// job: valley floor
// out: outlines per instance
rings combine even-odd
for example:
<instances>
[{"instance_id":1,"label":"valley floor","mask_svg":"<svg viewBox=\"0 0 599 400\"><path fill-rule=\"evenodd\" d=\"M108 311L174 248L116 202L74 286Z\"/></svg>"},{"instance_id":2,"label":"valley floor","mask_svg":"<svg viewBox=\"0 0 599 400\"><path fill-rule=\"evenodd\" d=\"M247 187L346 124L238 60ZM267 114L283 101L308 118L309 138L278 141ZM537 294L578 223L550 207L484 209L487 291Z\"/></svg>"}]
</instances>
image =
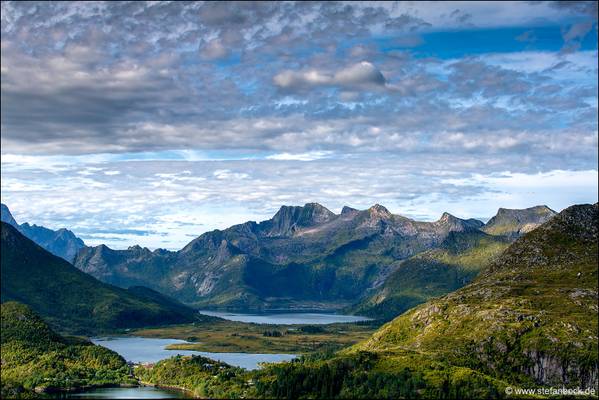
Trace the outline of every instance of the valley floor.
<instances>
[{"instance_id":1,"label":"valley floor","mask_svg":"<svg viewBox=\"0 0 599 400\"><path fill-rule=\"evenodd\" d=\"M233 321L218 321L213 323L187 324L158 328L142 329L129 332L130 335L151 338L170 338L186 340L193 343L170 345L169 349L204 351L207 352L266 353L285 353L304 354L317 351L336 350L353 345L368 338L379 326L375 323L339 323L324 325L279 325L246 323Z\"/></svg>"}]
</instances>

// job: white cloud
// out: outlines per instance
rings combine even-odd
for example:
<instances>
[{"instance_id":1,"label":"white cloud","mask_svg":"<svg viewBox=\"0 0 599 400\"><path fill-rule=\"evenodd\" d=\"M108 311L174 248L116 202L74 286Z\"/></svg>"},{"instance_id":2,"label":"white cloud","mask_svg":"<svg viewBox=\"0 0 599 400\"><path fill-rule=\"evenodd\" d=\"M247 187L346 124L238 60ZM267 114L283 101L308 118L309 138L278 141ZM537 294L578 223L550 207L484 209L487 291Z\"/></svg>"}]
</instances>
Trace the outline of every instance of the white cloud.
<instances>
[{"instance_id":1,"label":"white cloud","mask_svg":"<svg viewBox=\"0 0 599 400\"><path fill-rule=\"evenodd\" d=\"M213 172L213 176L217 179L220 180L242 180L247 178L251 175L245 174L247 173L234 172L228 169L218 169Z\"/></svg>"},{"instance_id":2,"label":"white cloud","mask_svg":"<svg viewBox=\"0 0 599 400\"><path fill-rule=\"evenodd\" d=\"M301 71L285 70L274 76L273 81L277 86L286 89L297 89L301 90L308 87L325 86L337 86L347 88L362 89L366 90L371 89L377 89L385 86L386 80L382 73L371 63L367 61L363 61L358 63L347 66L332 73L331 72L312 69Z\"/></svg>"},{"instance_id":3,"label":"white cloud","mask_svg":"<svg viewBox=\"0 0 599 400\"><path fill-rule=\"evenodd\" d=\"M330 151L311 151L313 152L299 153L280 153L267 156L266 159L273 160L299 161L311 161L320 159L325 158L331 155L333 153Z\"/></svg>"},{"instance_id":4,"label":"white cloud","mask_svg":"<svg viewBox=\"0 0 599 400\"><path fill-rule=\"evenodd\" d=\"M379 86L385 84L385 79L381 72L371 63L366 61L361 62L350 66L335 73L333 80L336 84L343 86L366 86L375 85Z\"/></svg>"},{"instance_id":5,"label":"white cloud","mask_svg":"<svg viewBox=\"0 0 599 400\"><path fill-rule=\"evenodd\" d=\"M229 56L230 52L228 48L224 45L217 39L213 39L207 43L200 49L200 53L203 58L209 60L215 60L225 58Z\"/></svg>"}]
</instances>

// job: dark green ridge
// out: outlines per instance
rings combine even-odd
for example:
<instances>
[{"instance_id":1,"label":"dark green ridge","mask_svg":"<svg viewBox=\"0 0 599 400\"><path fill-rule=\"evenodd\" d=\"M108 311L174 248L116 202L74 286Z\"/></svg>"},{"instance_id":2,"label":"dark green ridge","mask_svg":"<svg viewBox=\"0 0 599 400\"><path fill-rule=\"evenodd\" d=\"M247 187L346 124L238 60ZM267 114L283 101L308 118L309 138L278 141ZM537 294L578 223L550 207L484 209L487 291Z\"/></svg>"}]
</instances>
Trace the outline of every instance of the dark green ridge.
<instances>
[{"instance_id":1,"label":"dark green ridge","mask_svg":"<svg viewBox=\"0 0 599 400\"><path fill-rule=\"evenodd\" d=\"M127 290L106 284L79 270L61 258L51 254L18 232L14 227L2 222L1 227L1 301L17 301L29 306L58 331L81 334L87 334L156 325L164 325L197 321L198 315L194 310L147 288L134 288Z\"/></svg>"}]
</instances>

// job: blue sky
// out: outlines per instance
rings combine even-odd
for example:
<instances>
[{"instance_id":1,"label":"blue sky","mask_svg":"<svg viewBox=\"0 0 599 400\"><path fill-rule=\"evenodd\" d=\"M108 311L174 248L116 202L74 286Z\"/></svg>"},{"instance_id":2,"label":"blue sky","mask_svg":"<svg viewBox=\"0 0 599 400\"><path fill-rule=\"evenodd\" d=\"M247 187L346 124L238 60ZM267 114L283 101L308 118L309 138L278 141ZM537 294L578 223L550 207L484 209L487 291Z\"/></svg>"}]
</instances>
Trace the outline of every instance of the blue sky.
<instances>
[{"instance_id":1,"label":"blue sky","mask_svg":"<svg viewBox=\"0 0 599 400\"><path fill-rule=\"evenodd\" d=\"M461 217L490 218L499 207L522 208L544 203L558 211L572 203L597 202L597 2L402 2L250 3L2 2L2 86L1 91L2 201L10 207L18 221L72 229L88 243L123 248L135 244L178 249L200 233L242 222L269 218L280 206L319 202L337 213L344 204L363 209L380 202L393 212L423 220L436 220L445 210Z\"/></svg>"}]
</instances>

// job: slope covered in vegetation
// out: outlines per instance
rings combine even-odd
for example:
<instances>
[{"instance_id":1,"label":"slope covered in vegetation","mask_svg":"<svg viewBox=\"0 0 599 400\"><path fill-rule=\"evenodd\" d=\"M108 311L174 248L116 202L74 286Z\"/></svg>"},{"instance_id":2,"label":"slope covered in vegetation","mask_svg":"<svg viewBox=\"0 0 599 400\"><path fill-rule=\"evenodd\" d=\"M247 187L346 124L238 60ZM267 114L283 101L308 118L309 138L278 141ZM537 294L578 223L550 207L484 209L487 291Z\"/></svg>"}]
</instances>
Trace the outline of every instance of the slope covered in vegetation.
<instances>
[{"instance_id":1,"label":"slope covered in vegetation","mask_svg":"<svg viewBox=\"0 0 599 400\"><path fill-rule=\"evenodd\" d=\"M252 386L246 381L250 378L251 372L200 356L176 356L168 359L163 360L152 366L137 366L134 372L141 382L184 389L192 393L194 397L203 398L255 398Z\"/></svg>"},{"instance_id":2,"label":"slope covered in vegetation","mask_svg":"<svg viewBox=\"0 0 599 400\"><path fill-rule=\"evenodd\" d=\"M485 268L504 250L509 246L510 240L501 236L492 236L477 230L470 230L461 232L451 232L438 248L420 253L402 262L399 266L375 292L359 303L348 310L353 313L387 321L391 320L407 310L424 302L433 297L441 296L461 288L477 276L479 272Z\"/></svg>"},{"instance_id":3,"label":"slope covered in vegetation","mask_svg":"<svg viewBox=\"0 0 599 400\"><path fill-rule=\"evenodd\" d=\"M519 239L473 283L440 299L433 300L402 315L383 327L367 341L356 346L352 351L368 351L383 355L387 364L394 367L441 363L473 370L516 384L531 386L540 385L597 388L598 348L597 303L597 243L598 205L571 206L543 225Z\"/></svg>"},{"instance_id":4,"label":"slope covered in vegetation","mask_svg":"<svg viewBox=\"0 0 599 400\"><path fill-rule=\"evenodd\" d=\"M108 385L137 383L124 359L112 351L78 338L69 338L58 335L38 316L28 306L15 302L6 302L1 305L1 379L2 383L1 398L30 397L39 397L41 393L74 389L92 385Z\"/></svg>"},{"instance_id":5,"label":"slope covered in vegetation","mask_svg":"<svg viewBox=\"0 0 599 400\"><path fill-rule=\"evenodd\" d=\"M142 288L122 289L103 283L79 270L61 258L51 254L18 232L14 227L1 222L1 302L13 300L26 304L45 319L51 326L60 331L79 334L95 333L110 330L177 323L191 322L199 318L195 311L149 289Z\"/></svg>"}]
</instances>

